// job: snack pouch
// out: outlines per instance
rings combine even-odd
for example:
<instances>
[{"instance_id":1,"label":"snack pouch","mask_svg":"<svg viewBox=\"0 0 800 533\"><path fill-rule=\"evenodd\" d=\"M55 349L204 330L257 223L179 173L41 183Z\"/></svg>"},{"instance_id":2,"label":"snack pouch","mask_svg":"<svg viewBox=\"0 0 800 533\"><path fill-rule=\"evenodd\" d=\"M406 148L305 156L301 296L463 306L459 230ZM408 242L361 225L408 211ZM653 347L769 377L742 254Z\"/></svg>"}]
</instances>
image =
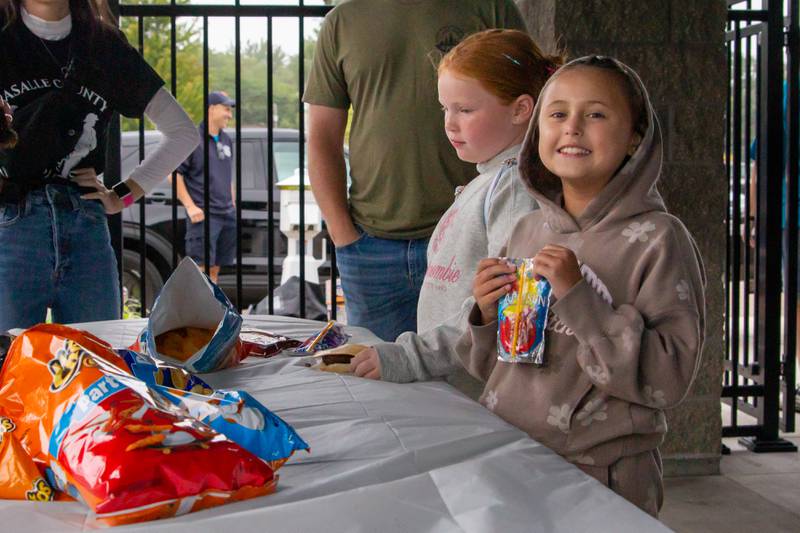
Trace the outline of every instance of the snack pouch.
<instances>
[{"instance_id":1,"label":"snack pouch","mask_svg":"<svg viewBox=\"0 0 800 533\"><path fill-rule=\"evenodd\" d=\"M497 351L499 360L512 363L529 363L539 366L544 366L545 332L549 311L551 291L551 284L544 278L537 278L533 272L533 259L529 258L517 259L503 258L517 266L516 279L509 293L500 298L498 305L498 320Z\"/></svg>"},{"instance_id":2,"label":"snack pouch","mask_svg":"<svg viewBox=\"0 0 800 533\"><path fill-rule=\"evenodd\" d=\"M343 326L331 320L318 332L312 335L304 341L297 347L285 351L286 355L299 356L306 356L314 354L318 351L330 349L338 347L346 343L349 339L350 335L345 333Z\"/></svg>"},{"instance_id":3,"label":"snack pouch","mask_svg":"<svg viewBox=\"0 0 800 533\"><path fill-rule=\"evenodd\" d=\"M155 302L145 330L139 339L139 349L156 358L195 373L205 373L219 370L236 365L240 361L239 334L243 319L219 287L212 282L197 266L191 258L186 257L181 262L165 284ZM160 353L156 344L156 336L184 327L190 327L206 329L214 332L209 342L182 360Z\"/></svg>"},{"instance_id":4,"label":"snack pouch","mask_svg":"<svg viewBox=\"0 0 800 533\"><path fill-rule=\"evenodd\" d=\"M296 450L308 450L309 446L295 431L292 427L265 407L249 394L243 391L214 390L204 381L182 369L156 361L146 355L127 350L119 350L119 354L125 359L134 375L186 414L201 421L267 462L275 470L280 468Z\"/></svg>"},{"instance_id":5,"label":"snack pouch","mask_svg":"<svg viewBox=\"0 0 800 533\"><path fill-rule=\"evenodd\" d=\"M234 501L268 494L274 491L277 480L269 466L252 454L209 427L189 417L128 373L126 364L109 346L89 334L63 326L40 325L26 331L14 341L0 373L0 411L13 421L20 445L38 465L47 465L47 478L50 485L83 501L103 525L115 525L173 516Z\"/></svg>"}]
</instances>

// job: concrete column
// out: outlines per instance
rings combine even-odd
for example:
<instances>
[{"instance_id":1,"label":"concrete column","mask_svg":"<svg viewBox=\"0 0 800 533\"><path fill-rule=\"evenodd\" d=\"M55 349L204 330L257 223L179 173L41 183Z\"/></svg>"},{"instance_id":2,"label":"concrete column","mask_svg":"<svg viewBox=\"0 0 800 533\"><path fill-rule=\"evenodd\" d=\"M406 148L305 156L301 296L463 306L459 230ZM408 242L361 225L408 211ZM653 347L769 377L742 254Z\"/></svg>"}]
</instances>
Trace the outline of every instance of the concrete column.
<instances>
[{"instance_id":1,"label":"concrete column","mask_svg":"<svg viewBox=\"0 0 800 533\"><path fill-rule=\"evenodd\" d=\"M704 260L708 281L706 296L706 339L701 370L689 395L681 405L667 413L669 430L662 449L666 475L714 474L719 472L721 427L720 406L722 363L724 352L723 335L726 177L723 165L724 143L724 119L727 78L724 39L727 6L725 0L517 0L531 34L546 52L561 48L571 58L589 54L612 55L630 65L639 73L647 87L658 113L664 136L664 166L659 187L669 210L681 219L696 239Z\"/></svg>"}]
</instances>

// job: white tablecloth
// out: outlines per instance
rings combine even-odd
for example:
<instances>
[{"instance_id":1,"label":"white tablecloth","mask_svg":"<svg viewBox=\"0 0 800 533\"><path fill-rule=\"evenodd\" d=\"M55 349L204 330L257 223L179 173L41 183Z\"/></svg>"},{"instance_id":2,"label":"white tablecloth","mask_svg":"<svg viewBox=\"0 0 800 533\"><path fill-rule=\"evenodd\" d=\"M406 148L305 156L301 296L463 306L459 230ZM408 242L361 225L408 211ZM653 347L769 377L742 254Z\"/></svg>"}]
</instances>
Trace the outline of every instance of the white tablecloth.
<instances>
[{"instance_id":1,"label":"white tablecloth","mask_svg":"<svg viewBox=\"0 0 800 533\"><path fill-rule=\"evenodd\" d=\"M511 532L631 532L668 531L667 528L487 410L442 382L392 384L305 369L301 359L280 356L269 359L247 359L237 368L201 376L217 388L243 388L292 425L311 446L311 453L298 452L279 472L278 490L272 495L173 518L114 529L119 531L176 532L186 533L255 531L272 532ZM78 531L92 528L80 503L41 503L0 501L0 532ZM118 347L127 346L142 328L144 320L89 323L81 326ZM303 339L319 328L321 323L280 317L246 317L246 324ZM365 329L350 328L354 343L375 340Z\"/></svg>"}]
</instances>

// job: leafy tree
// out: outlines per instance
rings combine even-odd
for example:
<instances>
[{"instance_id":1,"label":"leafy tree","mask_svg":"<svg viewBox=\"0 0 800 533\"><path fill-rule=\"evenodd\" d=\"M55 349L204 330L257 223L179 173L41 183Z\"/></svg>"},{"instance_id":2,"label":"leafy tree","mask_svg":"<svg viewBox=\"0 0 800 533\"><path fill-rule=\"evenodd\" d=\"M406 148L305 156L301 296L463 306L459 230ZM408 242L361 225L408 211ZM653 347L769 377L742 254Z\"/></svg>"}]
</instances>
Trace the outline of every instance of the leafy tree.
<instances>
[{"instance_id":1,"label":"leafy tree","mask_svg":"<svg viewBox=\"0 0 800 533\"><path fill-rule=\"evenodd\" d=\"M176 24L177 90L177 99L195 123L202 119L202 37L198 19L180 18ZM167 90L171 89L170 19L166 17L148 17L144 19L144 41L143 54L145 59L165 81ZM120 22L121 29L132 46L138 49L139 37L139 24L136 18L124 17ZM122 131L138 130L138 120L125 118L122 122ZM188 3L188 0L179 0L178 3ZM146 128L152 128L153 124L148 124ZM147 3L160 3L155 1Z\"/></svg>"}]
</instances>

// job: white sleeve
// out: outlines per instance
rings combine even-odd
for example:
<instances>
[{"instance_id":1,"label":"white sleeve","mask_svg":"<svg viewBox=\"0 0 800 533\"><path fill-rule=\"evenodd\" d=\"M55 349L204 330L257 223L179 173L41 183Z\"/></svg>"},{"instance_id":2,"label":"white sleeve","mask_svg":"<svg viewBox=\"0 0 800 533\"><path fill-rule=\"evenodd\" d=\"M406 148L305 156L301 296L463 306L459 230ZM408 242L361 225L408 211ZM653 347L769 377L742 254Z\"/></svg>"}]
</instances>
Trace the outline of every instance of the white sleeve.
<instances>
[{"instance_id":1,"label":"white sleeve","mask_svg":"<svg viewBox=\"0 0 800 533\"><path fill-rule=\"evenodd\" d=\"M198 130L184 110L169 92L162 87L156 93L145 108L145 115L154 122L157 128L162 134L162 140L153 152L149 153L126 179L132 179L147 193L174 171L192 152L200 142Z\"/></svg>"}]
</instances>

